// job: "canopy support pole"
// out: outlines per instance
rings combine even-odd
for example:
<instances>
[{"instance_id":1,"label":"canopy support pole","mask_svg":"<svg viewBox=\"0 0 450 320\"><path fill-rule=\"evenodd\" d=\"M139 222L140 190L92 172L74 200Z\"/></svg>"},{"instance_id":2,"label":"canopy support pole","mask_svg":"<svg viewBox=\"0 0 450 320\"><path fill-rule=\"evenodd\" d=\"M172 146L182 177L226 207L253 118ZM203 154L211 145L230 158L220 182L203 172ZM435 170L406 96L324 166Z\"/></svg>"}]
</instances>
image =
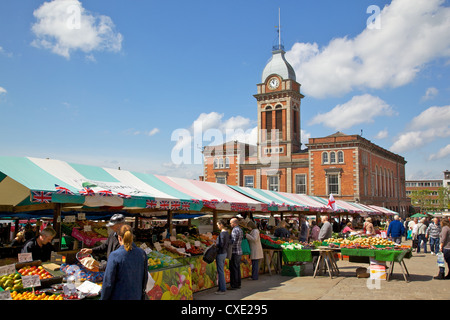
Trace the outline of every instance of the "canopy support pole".
<instances>
[{"instance_id":1,"label":"canopy support pole","mask_svg":"<svg viewBox=\"0 0 450 320\"><path fill-rule=\"evenodd\" d=\"M217 210L213 210L213 232L217 232L218 231L217 222L218 220L217 217L218 219L217 214Z\"/></svg>"},{"instance_id":2,"label":"canopy support pole","mask_svg":"<svg viewBox=\"0 0 450 320\"><path fill-rule=\"evenodd\" d=\"M169 236L172 235L173 223L173 214L171 210L166 211L168 212L167 218L168 232Z\"/></svg>"},{"instance_id":3,"label":"canopy support pole","mask_svg":"<svg viewBox=\"0 0 450 320\"><path fill-rule=\"evenodd\" d=\"M53 219L53 228L54 228L56 232L56 236L54 238L54 246L57 251L61 251L61 205L60 203L56 203L56 205L53 211L54 212Z\"/></svg>"}]
</instances>

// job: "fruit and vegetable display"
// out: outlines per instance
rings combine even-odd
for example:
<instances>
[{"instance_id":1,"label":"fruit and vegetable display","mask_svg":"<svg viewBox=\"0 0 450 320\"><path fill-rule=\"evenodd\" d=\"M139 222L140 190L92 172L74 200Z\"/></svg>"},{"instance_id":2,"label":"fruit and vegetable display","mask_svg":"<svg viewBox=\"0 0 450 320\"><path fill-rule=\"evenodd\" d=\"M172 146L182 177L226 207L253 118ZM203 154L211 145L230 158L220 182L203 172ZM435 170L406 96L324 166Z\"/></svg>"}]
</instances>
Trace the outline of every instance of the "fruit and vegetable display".
<instances>
[{"instance_id":1,"label":"fruit and vegetable display","mask_svg":"<svg viewBox=\"0 0 450 320\"><path fill-rule=\"evenodd\" d=\"M43 266L26 266L24 267L19 269L17 272L22 276L38 275L41 280L46 279L52 278L53 277L51 273L46 270L45 269Z\"/></svg>"},{"instance_id":2,"label":"fruit and vegetable display","mask_svg":"<svg viewBox=\"0 0 450 320\"><path fill-rule=\"evenodd\" d=\"M342 238L330 238L324 241L324 242L331 243L339 243L342 248L342 246L349 247L362 247L389 246L395 246L396 244L392 241L378 237L358 237L351 240Z\"/></svg>"},{"instance_id":3,"label":"fruit and vegetable display","mask_svg":"<svg viewBox=\"0 0 450 320\"><path fill-rule=\"evenodd\" d=\"M261 233L260 236L263 247L276 248L281 248L281 245L286 242L282 240L276 240L269 236Z\"/></svg>"},{"instance_id":4,"label":"fruit and vegetable display","mask_svg":"<svg viewBox=\"0 0 450 320\"><path fill-rule=\"evenodd\" d=\"M48 294L44 292L35 291L34 294L32 291L28 291L22 292L13 291L12 290L11 295L12 300L65 300L62 294Z\"/></svg>"},{"instance_id":5,"label":"fruit and vegetable display","mask_svg":"<svg viewBox=\"0 0 450 320\"><path fill-rule=\"evenodd\" d=\"M161 252L155 251L153 251L147 254L149 270L152 270L162 268L173 267L181 264L179 261L172 257Z\"/></svg>"},{"instance_id":6,"label":"fruit and vegetable display","mask_svg":"<svg viewBox=\"0 0 450 320\"><path fill-rule=\"evenodd\" d=\"M0 287L6 291L8 290L10 291L23 289L23 288L22 282L20 274L16 273L11 273L13 274L4 275L0 277Z\"/></svg>"}]
</instances>

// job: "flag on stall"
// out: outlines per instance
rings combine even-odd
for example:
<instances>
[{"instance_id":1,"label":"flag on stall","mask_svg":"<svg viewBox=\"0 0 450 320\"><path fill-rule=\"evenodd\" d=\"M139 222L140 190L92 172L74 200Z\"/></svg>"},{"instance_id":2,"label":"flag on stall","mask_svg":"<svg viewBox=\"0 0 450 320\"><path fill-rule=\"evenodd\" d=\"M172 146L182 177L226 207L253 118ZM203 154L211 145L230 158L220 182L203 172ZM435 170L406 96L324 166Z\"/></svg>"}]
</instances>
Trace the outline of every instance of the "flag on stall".
<instances>
[{"instance_id":1,"label":"flag on stall","mask_svg":"<svg viewBox=\"0 0 450 320\"><path fill-rule=\"evenodd\" d=\"M102 190L97 193L101 196L113 196L113 194L111 190Z\"/></svg>"},{"instance_id":2,"label":"flag on stall","mask_svg":"<svg viewBox=\"0 0 450 320\"><path fill-rule=\"evenodd\" d=\"M150 208L152 209L156 208L157 204L157 201L155 200L146 200L146 208Z\"/></svg>"},{"instance_id":3,"label":"flag on stall","mask_svg":"<svg viewBox=\"0 0 450 320\"><path fill-rule=\"evenodd\" d=\"M184 201L181 203L182 209L183 210L189 211L190 209L190 203L186 201Z\"/></svg>"},{"instance_id":4,"label":"flag on stall","mask_svg":"<svg viewBox=\"0 0 450 320\"><path fill-rule=\"evenodd\" d=\"M334 211L338 210L337 209L336 203L332 194L331 193L328 201L328 206Z\"/></svg>"},{"instance_id":5,"label":"flag on stall","mask_svg":"<svg viewBox=\"0 0 450 320\"><path fill-rule=\"evenodd\" d=\"M32 202L46 203L50 203L52 199L52 192L36 191L32 191Z\"/></svg>"},{"instance_id":6,"label":"flag on stall","mask_svg":"<svg viewBox=\"0 0 450 320\"><path fill-rule=\"evenodd\" d=\"M80 195L89 196L94 196L95 194L94 190L86 186L86 187L83 188L83 189L79 191Z\"/></svg>"},{"instance_id":7,"label":"flag on stall","mask_svg":"<svg viewBox=\"0 0 450 320\"><path fill-rule=\"evenodd\" d=\"M169 209L169 201L160 201L160 209L164 209L165 210Z\"/></svg>"},{"instance_id":8,"label":"flag on stall","mask_svg":"<svg viewBox=\"0 0 450 320\"><path fill-rule=\"evenodd\" d=\"M177 200L173 201L171 201L171 205L170 203L171 209L177 210L181 208L181 202Z\"/></svg>"},{"instance_id":9,"label":"flag on stall","mask_svg":"<svg viewBox=\"0 0 450 320\"><path fill-rule=\"evenodd\" d=\"M67 188L59 186L60 185L55 184L55 189L58 191L55 193L59 194L63 194L74 195L74 193L72 191Z\"/></svg>"},{"instance_id":10,"label":"flag on stall","mask_svg":"<svg viewBox=\"0 0 450 320\"><path fill-rule=\"evenodd\" d=\"M117 192L117 196L121 198L124 198L129 199L132 197L129 195L127 195L119 192L118 194Z\"/></svg>"}]
</instances>

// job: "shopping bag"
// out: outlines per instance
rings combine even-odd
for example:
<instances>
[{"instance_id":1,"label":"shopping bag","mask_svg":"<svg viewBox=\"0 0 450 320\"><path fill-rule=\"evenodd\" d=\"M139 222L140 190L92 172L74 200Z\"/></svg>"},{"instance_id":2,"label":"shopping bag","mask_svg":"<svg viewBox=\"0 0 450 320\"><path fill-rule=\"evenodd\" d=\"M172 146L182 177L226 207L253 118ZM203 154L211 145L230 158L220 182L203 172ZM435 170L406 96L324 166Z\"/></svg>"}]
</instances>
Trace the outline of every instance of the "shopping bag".
<instances>
[{"instance_id":1,"label":"shopping bag","mask_svg":"<svg viewBox=\"0 0 450 320\"><path fill-rule=\"evenodd\" d=\"M445 267L445 263L444 256L442 252L439 252L437 255L437 263L438 267Z\"/></svg>"},{"instance_id":2,"label":"shopping bag","mask_svg":"<svg viewBox=\"0 0 450 320\"><path fill-rule=\"evenodd\" d=\"M244 255L250 255L251 251L249 243L247 239L243 239L241 243L242 253Z\"/></svg>"},{"instance_id":3,"label":"shopping bag","mask_svg":"<svg viewBox=\"0 0 450 320\"><path fill-rule=\"evenodd\" d=\"M204 261L208 263L208 264L213 262L216 258L218 250L218 247L215 245L213 245L206 249L205 253L204 251L203 259Z\"/></svg>"}]
</instances>

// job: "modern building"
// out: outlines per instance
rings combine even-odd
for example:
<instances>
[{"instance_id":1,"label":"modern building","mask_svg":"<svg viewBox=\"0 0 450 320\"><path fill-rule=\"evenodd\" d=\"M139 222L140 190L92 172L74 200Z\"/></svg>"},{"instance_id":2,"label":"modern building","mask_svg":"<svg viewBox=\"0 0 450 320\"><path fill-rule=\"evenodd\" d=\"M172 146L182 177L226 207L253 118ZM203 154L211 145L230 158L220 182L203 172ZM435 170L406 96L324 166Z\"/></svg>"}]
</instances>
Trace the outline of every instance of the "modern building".
<instances>
[{"instance_id":1,"label":"modern building","mask_svg":"<svg viewBox=\"0 0 450 320\"><path fill-rule=\"evenodd\" d=\"M446 170L442 180L436 179L408 180L405 182L406 190L406 195L411 199L411 203L414 208L415 212L428 212L430 211L435 212L448 211L449 209L450 176L450 171Z\"/></svg>"},{"instance_id":2,"label":"modern building","mask_svg":"<svg viewBox=\"0 0 450 320\"><path fill-rule=\"evenodd\" d=\"M405 191L405 159L373 143L359 135L349 135L339 132L324 137L310 138L303 150L301 140L301 101L304 96L301 92L301 84L297 82L295 71L286 59L282 44L273 49L271 58L263 70L261 81L257 86L257 92L254 96L257 102L257 112L258 134L256 146L233 141L227 142L221 145L205 147L203 151L204 165L203 181L207 181L293 193L300 193L328 198L330 193L337 199L357 202L385 207L404 215L409 211L410 203Z\"/></svg>"}]
</instances>

